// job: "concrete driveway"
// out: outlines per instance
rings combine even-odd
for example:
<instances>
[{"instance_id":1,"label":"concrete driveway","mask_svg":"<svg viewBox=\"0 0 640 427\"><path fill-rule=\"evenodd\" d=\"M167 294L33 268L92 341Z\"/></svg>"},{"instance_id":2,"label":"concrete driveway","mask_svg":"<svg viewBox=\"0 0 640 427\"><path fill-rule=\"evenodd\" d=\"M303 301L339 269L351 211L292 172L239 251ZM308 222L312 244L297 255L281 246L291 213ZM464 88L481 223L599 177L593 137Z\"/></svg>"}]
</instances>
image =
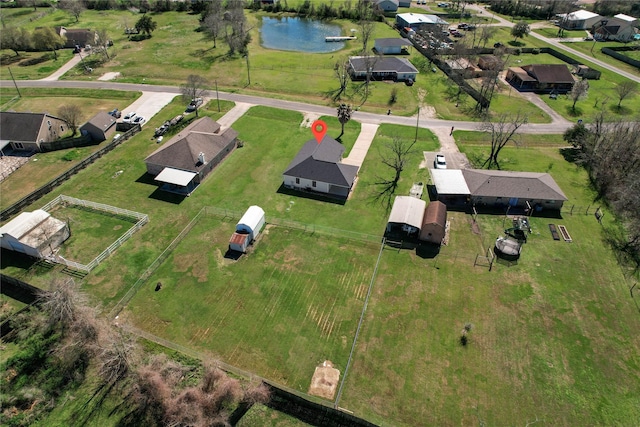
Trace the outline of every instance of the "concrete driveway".
<instances>
[{"instance_id":1,"label":"concrete driveway","mask_svg":"<svg viewBox=\"0 0 640 427\"><path fill-rule=\"evenodd\" d=\"M122 117L128 113L133 111L139 116L143 116L148 121L169 103L170 103L177 94L176 93L160 92L143 92L142 96L140 97L122 111ZM172 117L166 117L167 121Z\"/></svg>"},{"instance_id":2,"label":"concrete driveway","mask_svg":"<svg viewBox=\"0 0 640 427\"><path fill-rule=\"evenodd\" d=\"M433 152L428 152L423 152L426 168L431 169L435 168L434 163L435 158L436 154L443 154L445 157L447 165L447 169L465 169L472 168L469 161L464 153L456 152L445 152L441 151Z\"/></svg>"}]
</instances>

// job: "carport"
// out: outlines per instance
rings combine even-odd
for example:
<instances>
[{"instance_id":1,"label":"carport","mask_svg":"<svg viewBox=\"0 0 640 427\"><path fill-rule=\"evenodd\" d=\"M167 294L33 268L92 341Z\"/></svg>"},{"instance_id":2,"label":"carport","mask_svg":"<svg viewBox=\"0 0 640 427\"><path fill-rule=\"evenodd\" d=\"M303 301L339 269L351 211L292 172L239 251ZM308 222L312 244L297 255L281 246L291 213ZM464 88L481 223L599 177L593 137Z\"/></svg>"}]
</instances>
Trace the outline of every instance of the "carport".
<instances>
[{"instance_id":1,"label":"carport","mask_svg":"<svg viewBox=\"0 0 640 427\"><path fill-rule=\"evenodd\" d=\"M155 177L155 180L164 183L160 188L161 190L184 195L189 195L194 191L198 184L195 179L198 175L197 173L180 170L172 168L166 167Z\"/></svg>"},{"instance_id":2,"label":"carport","mask_svg":"<svg viewBox=\"0 0 640 427\"><path fill-rule=\"evenodd\" d=\"M432 181L435 188L436 198L447 205L447 207L458 206L464 206L470 196L470 191L461 170L457 169L430 169Z\"/></svg>"}]
</instances>

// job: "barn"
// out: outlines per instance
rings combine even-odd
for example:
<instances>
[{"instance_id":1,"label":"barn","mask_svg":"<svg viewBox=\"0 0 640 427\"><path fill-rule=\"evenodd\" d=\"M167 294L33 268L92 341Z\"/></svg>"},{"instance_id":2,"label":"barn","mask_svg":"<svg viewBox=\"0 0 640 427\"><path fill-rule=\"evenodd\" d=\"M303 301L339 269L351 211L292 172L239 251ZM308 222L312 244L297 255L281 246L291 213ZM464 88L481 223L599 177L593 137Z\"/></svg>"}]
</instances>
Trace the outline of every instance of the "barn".
<instances>
[{"instance_id":1,"label":"barn","mask_svg":"<svg viewBox=\"0 0 640 427\"><path fill-rule=\"evenodd\" d=\"M445 236L446 230L447 209L445 204L439 201L431 201L425 210L419 240L436 244L441 244Z\"/></svg>"},{"instance_id":2,"label":"barn","mask_svg":"<svg viewBox=\"0 0 640 427\"><path fill-rule=\"evenodd\" d=\"M236 225L236 229L229 242L229 249L233 251L246 252L247 248L258 236L265 223L265 213L263 209L258 206L254 205L249 207L240 220Z\"/></svg>"},{"instance_id":3,"label":"barn","mask_svg":"<svg viewBox=\"0 0 640 427\"><path fill-rule=\"evenodd\" d=\"M54 252L70 235L69 227L66 223L53 217L46 211L39 209L32 212L24 212L0 228L0 247L37 258L45 258L51 256Z\"/></svg>"}]
</instances>

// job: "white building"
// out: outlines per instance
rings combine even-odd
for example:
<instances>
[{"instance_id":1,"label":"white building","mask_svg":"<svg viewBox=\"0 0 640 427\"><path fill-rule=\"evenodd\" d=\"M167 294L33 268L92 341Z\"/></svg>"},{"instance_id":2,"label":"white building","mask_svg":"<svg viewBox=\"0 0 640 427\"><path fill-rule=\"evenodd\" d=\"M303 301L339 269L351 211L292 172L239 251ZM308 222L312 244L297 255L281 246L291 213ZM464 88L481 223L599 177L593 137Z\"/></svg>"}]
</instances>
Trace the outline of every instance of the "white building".
<instances>
[{"instance_id":1,"label":"white building","mask_svg":"<svg viewBox=\"0 0 640 427\"><path fill-rule=\"evenodd\" d=\"M558 18L558 25L562 28L569 30L586 30L591 29L591 27L602 19L601 15L585 10L579 10L565 14L559 14L555 16Z\"/></svg>"},{"instance_id":2,"label":"white building","mask_svg":"<svg viewBox=\"0 0 640 427\"><path fill-rule=\"evenodd\" d=\"M0 247L21 253L37 258L44 258L50 256L63 242L69 238L70 234L68 226L65 222L52 217L48 212L40 209L31 212L24 212L0 228Z\"/></svg>"}]
</instances>

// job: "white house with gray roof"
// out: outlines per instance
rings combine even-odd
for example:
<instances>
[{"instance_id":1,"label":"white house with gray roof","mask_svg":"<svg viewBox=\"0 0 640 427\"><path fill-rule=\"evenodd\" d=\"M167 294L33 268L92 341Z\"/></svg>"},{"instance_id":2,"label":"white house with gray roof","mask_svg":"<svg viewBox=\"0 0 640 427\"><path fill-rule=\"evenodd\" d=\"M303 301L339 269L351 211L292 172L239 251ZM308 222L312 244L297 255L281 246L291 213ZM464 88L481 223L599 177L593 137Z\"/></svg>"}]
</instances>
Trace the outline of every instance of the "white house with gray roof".
<instances>
[{"instance_id":1,"label":"white house with gray roof","mask_svg":"<svg viewBox=\"0 0 640 427\"><path fill-rule=\"evenodd\" d=\"M415 81L416 77L419 72L415 66L406 58L390 57L362 56L349 57L349 62L348 69L352 80L362 80L366 79L368 73L371 80L383 80L406 81L410 79Z\"/></svg>"},{"instance_id":2,"label":"white house with gray roof","mask_svg":"<svg viewBox=\"0 0 640 427\"><path fill-rule=\"evenodd\" d=\"M326 194L330 196L344 199L348 198L349 194L356 179L359 167L342 163L342 156L345 150L343 145L332 138L325 135L319 144L314 138L306 142L283 173L283 183L284 187L301 191L306 191Z\"/></svg>"}]
</instances>

